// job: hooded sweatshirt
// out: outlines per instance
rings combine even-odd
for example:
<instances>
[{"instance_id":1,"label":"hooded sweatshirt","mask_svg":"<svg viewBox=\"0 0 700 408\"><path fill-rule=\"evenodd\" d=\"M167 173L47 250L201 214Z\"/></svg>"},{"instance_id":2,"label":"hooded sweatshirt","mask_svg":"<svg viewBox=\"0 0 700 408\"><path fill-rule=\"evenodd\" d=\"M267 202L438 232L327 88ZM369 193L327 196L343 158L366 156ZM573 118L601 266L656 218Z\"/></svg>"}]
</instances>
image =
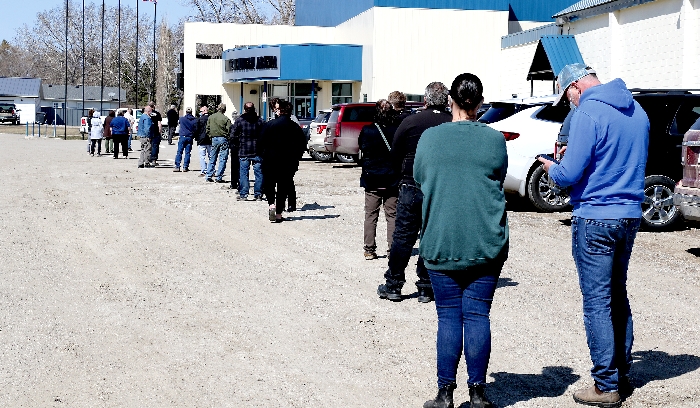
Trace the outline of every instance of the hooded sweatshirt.
<instances>
[{"instance_id":1,"label":"hooded sweatshirt","mask_svg":"<svg viewBox=\"0 0 700 408\"><path fill-rule=\"evenodd\" d=\"M572 116L567 151L560 164L553 164L549 170L550 177L560 186L572 186L571 195L571 202L574 208L573 215L583 218L598 219L641 218L641 204L644 198L644 185L649 133L649 120L643 109L634 99L622 79L616 79L610 82L590 88L583 92L578 107Z\"/></svg>"}]
</instances>

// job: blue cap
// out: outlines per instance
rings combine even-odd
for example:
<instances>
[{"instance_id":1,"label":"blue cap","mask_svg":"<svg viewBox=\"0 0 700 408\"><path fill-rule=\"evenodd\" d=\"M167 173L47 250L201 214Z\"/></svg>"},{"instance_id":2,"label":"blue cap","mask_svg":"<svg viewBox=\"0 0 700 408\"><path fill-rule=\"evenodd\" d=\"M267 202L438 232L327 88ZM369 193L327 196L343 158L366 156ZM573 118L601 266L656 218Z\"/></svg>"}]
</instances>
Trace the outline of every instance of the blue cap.
<instances>
[{"instance_id":1,"label":"blue cap","mask_svg":"<svg viewBox=\"0 0 700 408\"><path fill-rule=\"evenodd\" d=\"M566 91L571 84L590 74L594 74L597 72L590 67L580 63L575 63L564 66L557 77L557 84L560 92L553 104L558 105L562 100L566 100Z\"/></svg>"}]
</instances>

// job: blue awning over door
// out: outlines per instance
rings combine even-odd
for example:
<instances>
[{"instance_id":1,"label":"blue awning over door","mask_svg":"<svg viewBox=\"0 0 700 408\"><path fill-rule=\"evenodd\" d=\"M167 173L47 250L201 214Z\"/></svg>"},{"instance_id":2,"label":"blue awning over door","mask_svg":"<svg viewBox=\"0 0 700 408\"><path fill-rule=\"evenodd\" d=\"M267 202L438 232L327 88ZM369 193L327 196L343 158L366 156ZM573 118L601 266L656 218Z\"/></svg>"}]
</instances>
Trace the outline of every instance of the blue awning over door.
<instances>
[{"instance_id":1,"label":"blue awning over door","mask_svg":"<svg viewBox=\"0 0 700 408\"><path fill-rule=\"evenodd\" d=\"M576 63L585 63L579 50L575 37L571 35L557 35L553 36L542 36L537 46L531 66L529 70L527 80L554 80L563 67L569 64Z\"/></svg>"}]
</instances>

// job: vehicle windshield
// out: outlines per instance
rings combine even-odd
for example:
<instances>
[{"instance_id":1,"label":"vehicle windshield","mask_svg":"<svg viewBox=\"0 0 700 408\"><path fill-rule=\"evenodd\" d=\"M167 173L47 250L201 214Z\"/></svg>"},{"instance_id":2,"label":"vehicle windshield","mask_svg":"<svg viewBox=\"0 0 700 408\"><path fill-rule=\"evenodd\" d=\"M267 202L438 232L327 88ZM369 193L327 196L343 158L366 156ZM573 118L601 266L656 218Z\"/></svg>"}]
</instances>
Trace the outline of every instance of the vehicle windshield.
<instances>
[{"instance_id":1,"label":"vehicle windshield","mask_svg":"<svg viewBox=\"0 0 700 408\"><path fill-rule=\"evenodd\" d=\"M0 112L5 113L10 113L15 107L14 105L4 104L0 104Z\"/></svg>"},{"instance_id":2,"label":"vehicle windshield","mask_svg":"<svg viewBox=\"0 0 700 408\"><path fill-rule=\"evenodd\" d=\"M504 119L509 117L516 113L516 104L510 103L500 103L496 102L491 104L491 106L478 120L479 122L488 124L497 122Z\"/></svg>"}]
</instances>

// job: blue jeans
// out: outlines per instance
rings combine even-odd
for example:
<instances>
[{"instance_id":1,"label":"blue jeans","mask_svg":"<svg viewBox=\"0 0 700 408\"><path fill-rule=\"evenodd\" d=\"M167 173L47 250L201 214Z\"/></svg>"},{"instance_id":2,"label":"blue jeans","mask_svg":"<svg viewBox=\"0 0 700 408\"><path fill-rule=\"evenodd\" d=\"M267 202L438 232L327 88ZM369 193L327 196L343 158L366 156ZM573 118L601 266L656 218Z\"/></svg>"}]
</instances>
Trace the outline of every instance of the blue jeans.
<instances>
[{"instance_id":1,"label":"blue jeans","mask_svg":"<svg viewBox=\"0 0 700 408\"><path fill-rule=\"evenodd\" d=\"M192 137L183 137L181 136L178 141L178 146L176 155L175 160L175 168L179 168L182 159L183 149L184 151L184 161L183 165L184 169L189 169L191 151L193 143Z\"/></svg>"},{"instance_id":2,"label":"blue jeans","mask_svg":"<svg viewBox=\"0 0 700 408\"><path fill-rule=\"evenodd\" d=\"M395 227L388 262L388 269L384 275L387 285L393 288L401 288L406 281L405 270L412 255L413 249L420 232L422 221L422 211L423 193L417 186L404 183L400 185L396 210ZM430 276L425 268L423 258L419 255L416 268L418 279L416 286L420 288L431 288Z\"/></svg>"},{"instance_id":3,"label":"blue jeans","mask_svg":"<svg viewBox=\"0 0 700 408\"><path fill-rule=\"evenodd\" d=\"M199 148L200 160L200 170L201 174L205 175L207 172L208 166L208 162L211 151L211 145L199 145L198 148Z\"/></svg>"},{"instance_id":4,"label":"blue jeans","mask_svg":"<svg viewBox=\"0 0 700 408\"><path fill-rule=\"evenodd\" d=\"M151 151L150 160L148 161L154 162L158 159L159 149L159 145L161 141L161 137L154 137L152 138L151 139Z\"/></svg>"},{"instance_id":5,"label":"blue jeans","mask_svg":"<svg viewBox=\"0 0 700 408\"><path fill-rule=\"evenodd\" d=\"M209 163L207 173L207 178L211 178L214 174L218 181L222 180L226 166L229 148L227 138L223 137L212 137L212 146L209 159ZM219 162L215 172L215 167L217 163L217 157Z\"/></svg>"},{"instance_id":6,"label":"blue jeans","mask_svg":"<svg viewBox=\"0 0 700 408\"><path fill-rule=\"evenodd\" d=\"M250 187L249 176L249 171L250 165L252 162L255 180L254 183L254 196L257 198L262 197L263 193L262 159L258 156L252 157L239 157L240 165L239 170L239 193L241 197L248 197Z\"/></svg>"},{"instance_id":7,"label":"blue jeans","mask_svg":"<svg viewBox=\"0 0 700 408\"><path fill-rule=\"evenodd\" d=\"M490 311L497 284L503 265L503 261L494 261L487 264L472 267L458 271L446 271L428 270L433 288L438 319L437 344L437 364L438 388L455 382L459 361L464 351L469 385L485 384L491 349Z\"/></svg>"},{"instance_id":8,"label":"blue jeans","mask_svg":"<svg viewBox=\"0 0 700 408\"><path fill-rule=\"evenodd\" d=\"M578 271L580 288L583 296L583 308L584 322L588 345L593 365L591 373L596 384L601 391L610 392L618 389L618 380L620 376L628 376L631 365L631 352L633 341L633 324L626 286L628 266L635 237L640 225L640 219L585 219L574 216L572 220L572 253Z\"/></svg>"}]
</instances>

